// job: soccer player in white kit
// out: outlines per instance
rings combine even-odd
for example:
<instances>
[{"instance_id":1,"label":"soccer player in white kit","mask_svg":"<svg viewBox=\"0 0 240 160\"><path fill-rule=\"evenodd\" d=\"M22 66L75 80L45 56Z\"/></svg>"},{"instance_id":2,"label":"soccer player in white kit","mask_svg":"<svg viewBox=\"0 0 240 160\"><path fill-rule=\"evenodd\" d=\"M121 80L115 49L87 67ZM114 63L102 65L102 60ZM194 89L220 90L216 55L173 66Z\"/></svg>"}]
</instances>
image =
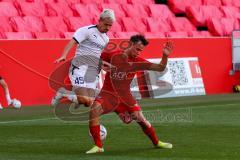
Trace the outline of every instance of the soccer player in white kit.
<instances>
[{"instance_id":1,"label":"soccer player in white kit","mask_svg":"<svg viewBox=\"0 0 240 160\"><path fill-rule=\"evenodd\" d=\"M0 74L0 85L3 89L5 94L5 97L7 101L8 106L14 105L13 104L13 102L17 100L18 99L13 98L15 99L11 99L11 98L8 86L6 82L1 76ZM0 110L4 108L2 106L0 102Z\"/></svg>"},{"instance_id":2,"label":"soccer player in white kit","mask_svg":"<svg viewBox=\"0 0 240 160\"><path fill-rule=\"evenodd\" d=\"M115 20L114 10L109 9L104 9L100 16L99 21L97 25L91 25L79 28L74 34L73 37L66 46L63 51L61 57L56 60L55 63L59 63L66 60L66 58L69 52L74 45L77 45L75 56L71 62L71 66L69 70L69 76L71 83L73 87L72 90L75 94L72 94L68 91L63 88L60 88L57 93L52 100L52 105L57 105L59 100L63 97L67 97L70 100L76 103L83 104L86 106L90 106L92 104L93 98L95 95L95 91L98 80L99 67L100 61L100 57L102 52L109 42L109 38L106 33L108 32L112 25Z\"/></svg>"}]
</instances>

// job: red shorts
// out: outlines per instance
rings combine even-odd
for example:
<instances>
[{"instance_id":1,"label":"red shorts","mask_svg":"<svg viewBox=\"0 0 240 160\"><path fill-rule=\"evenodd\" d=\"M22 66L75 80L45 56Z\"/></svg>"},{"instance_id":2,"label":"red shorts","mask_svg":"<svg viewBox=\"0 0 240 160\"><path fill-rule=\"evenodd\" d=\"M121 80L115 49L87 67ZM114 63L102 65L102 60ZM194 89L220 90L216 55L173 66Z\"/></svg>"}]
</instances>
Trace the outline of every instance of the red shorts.
<instances>
[{"instance_id":1,"label":"red shorts","mask_svg":"<svg viewBox=\"0 0 240 160\"><path fill-rule=\"evenodd\" d=\"M106 114L110 112L114 112L118 114L121 120L125 123L129 123L132 121L131 114L135 111L140 111L141 109L141 108L137 103L135 99L131 96L127 96L130 94L126 94L126 97L125 95L124 99L118 96L112 92L106 91L101 91L97 97L96 97L95 101L101 104L103 111L104 111L103 114Z\"/></svg>"}]
</instances>

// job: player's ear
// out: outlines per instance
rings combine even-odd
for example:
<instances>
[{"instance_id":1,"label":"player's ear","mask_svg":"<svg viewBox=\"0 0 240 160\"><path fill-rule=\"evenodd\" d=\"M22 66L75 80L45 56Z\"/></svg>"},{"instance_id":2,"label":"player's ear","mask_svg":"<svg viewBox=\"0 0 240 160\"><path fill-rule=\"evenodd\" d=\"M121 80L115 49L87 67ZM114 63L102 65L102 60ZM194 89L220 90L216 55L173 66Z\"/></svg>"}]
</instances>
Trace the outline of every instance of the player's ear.
<instances>
[{"instance_id":1,"label":"player's ear","mask_svg":"<svg viewBox=\"0 0 240 160\"><path fill-rule=\"evenodd\" d=\"M104 19L100 17L98 21L98 23L101 23L103 20Z\"/></svg>"},{"instance_id":2,"label":"player's ear","mask_svg":"<svg viewBox=\"0 0 240 160\"><path fill-rule=\"evenodd\" d=\"M129 40L129 44L127 48L125 49L128 49L132 47L133 46L133 42Z\"/></svg>"}]
</instances>

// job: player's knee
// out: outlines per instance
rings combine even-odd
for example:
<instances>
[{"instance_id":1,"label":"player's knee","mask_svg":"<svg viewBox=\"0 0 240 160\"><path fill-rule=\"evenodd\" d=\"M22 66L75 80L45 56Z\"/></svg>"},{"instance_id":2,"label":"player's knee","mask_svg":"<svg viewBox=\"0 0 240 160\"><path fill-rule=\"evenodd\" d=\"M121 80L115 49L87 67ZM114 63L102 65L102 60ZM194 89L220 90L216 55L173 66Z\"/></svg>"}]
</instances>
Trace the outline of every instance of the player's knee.
<instances>
[{"instance_id":1,"label":"player's knee","mask_svg":"<svg viewBox=\"0 0 240 160\"><path fill-rule=\"evenodd\" d=\"M150 128L151 127L151 123L149 121L145 120L143 122L147 128Z\"/></svg>"},{"instance_id":2,"label":"player's knee","mask_svg":"<svg viewBox=\"0 0 240 160\"><path fill-rule=\"evenodd\" d=\"M83 104L87 107L91 106L93 102L93 99L90 97L78 95L77 97L79 104Z\"/></svg>"},{"instance_id":3,"label":"player's knee","mask_svg":"<svg viewBox=\"0 0 240 160\"><path fill-rule=\"evenodd\" d=\"M141 112L135 112L131 114L133 120L134 120L139 123L146 125L147 127L151 127L151 125L149 121L147 120L146 119Z\"/></svg>"},{"instance_id":4,"label":"player's knee","mask_svg":"<svg viewBox=\"0 0 240 160\"><path fill-rule=\"evenodd\" d=\"M133 120L138 121L138 122L143 121L143 119L139 113L140 112L133 112L135 113L131 113L131 116Z\"/></svg>"},{"instance_id":5,"label":"player's knee","mask_svg":"<svg viewBox=\"0 0 240 160\"><path fill-rule=\"evenodd\" d=\"M86 99L86 102L83 104L87 107L90 107L92 105L93 101L93 99L91 98Z\"/></svg>"}]
</instances>

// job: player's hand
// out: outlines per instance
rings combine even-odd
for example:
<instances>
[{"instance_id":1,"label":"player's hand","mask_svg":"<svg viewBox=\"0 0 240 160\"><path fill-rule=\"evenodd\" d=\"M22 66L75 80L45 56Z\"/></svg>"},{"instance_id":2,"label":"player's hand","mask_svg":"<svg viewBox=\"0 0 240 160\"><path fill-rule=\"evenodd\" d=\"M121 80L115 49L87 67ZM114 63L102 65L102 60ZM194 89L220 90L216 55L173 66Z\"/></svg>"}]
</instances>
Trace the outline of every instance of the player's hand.
<instances>
[{"instance_id":1,"label":"player's hand","mask_svg":"<svg viewBox=\"0 0 240 160\"><path fill-rule=\"evenodd\" d=\"M173 43L170 41L166 42L163 46L163 54L167 56L171 55L170 54L173 50Z\"/></svg>"},{"instance_id":2,"label":"player's hand","mask_svg":"<svg viewBox=\"0 0 240 160\"><path fill-rule=\"evenodd\" d=\"M112 70L116 69L116 67L109 63L105 61L102 61L102 69L107 72L111 71Z\"/></svg>"},{"instance_id":3,"label":"player's hand","mask_svg":"<svg viewBox=\"0 0 240 160\"><path fill-rule=\"evenodd\" d=\"M54 63L59 63L66 60L66 58L67 57L63 56L54 61Z\"/></svg>"}]
</instances>

